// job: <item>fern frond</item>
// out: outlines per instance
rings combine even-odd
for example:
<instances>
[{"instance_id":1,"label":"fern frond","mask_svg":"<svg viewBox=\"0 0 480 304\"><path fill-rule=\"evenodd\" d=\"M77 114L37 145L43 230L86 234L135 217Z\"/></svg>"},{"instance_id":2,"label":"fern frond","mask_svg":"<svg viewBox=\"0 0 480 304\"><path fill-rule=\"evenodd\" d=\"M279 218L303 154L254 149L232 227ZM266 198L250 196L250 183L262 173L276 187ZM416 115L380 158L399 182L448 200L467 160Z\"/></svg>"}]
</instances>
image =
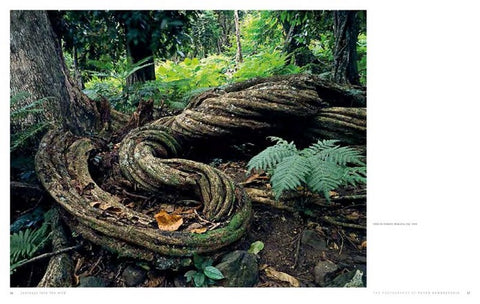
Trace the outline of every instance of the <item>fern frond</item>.
<instances>
[{"instance_id":1,"label":"fern frond","mask_svg":"<svg viewBox=\"0 0 480 304\"><path fill-rule=\"evenodd\" d=\"M365 165L362 161L363 157L360 152L351 147L323 145L314 147L316 145L312 145L312 146L304 150L307 156L317 156L320 160L325 161L327 160L335 162L335 163L343 166L349 163L354 164L361 165Z\"/></svg>"},{"instance_id":2,"label":"fern frond","mask_svg":"<svg viewBox=\"0 0 480 304\"><path fill-rule=\"evenodd\" d=\"M32 138L33 137L42 131L46 128L52 124L45 122L41 123L35 124L29 127L25 130L21 132L12 135L10 149L11 152L25 145L28 139Z\"/></svg>"},{"instance_id":3,"label":"fern frond","mask_svg":"<svg viewBox=\"0 0 480 304\"><path fill-rule=\"evenodd\" d=\"M274 169L271 180L272 185L272 189L275 195L277 200L285 190L294 190L306 182L306 178L309 174L311 169L308 159L298 154L295 154L284 158L280 164Z\"/></svg>"},{"instance_id":4,"label":"fern frond","mask_svg":"<svg viewBox=\"0 0 480 304\"><path fill-rule=\"evenodd\" d=\"M40 228L33 230L29 228L15 233L10 236L10 259L12 265L22 259L30 258L40 249L41 249L48 239L47 231L49 226L45 221L44 223Z\"/></svg>"},{"instance_id":5,"label":"fern frond","mask_svg":"<svg viewBox=\"0 0 480 304\"><path fill-rule=\"evenodd\" d=\"M322 151L336 147L338 146L335 144L339 142L339 140L319 140L315 143L311 145L307 148L302 151L308 156L314 155Z\"/></svg>"},{"instance_id":6,"label":"fern frond","mask_svg":"<svg viewBox=\"0 0 480 304\"><path fill-rule=\"evenodd\" d=\"M10 115L11 119L19 119L27 116L28 114L35 113L43 112L44 110L38 107L40 106L49 99L51 99L51 97L46 97L37 100L27 105L23 106L18 109L14 110L11 111ZM21 99L16 99L14 102L11 98L11 108L15 106L18 102ZM30 95L25 95L28 96Z\"/></svg>"},{"instance_id":7,"label":"fern frond","mask_svg":"<svg viewBox=\"0 0 480 304\"><path fill-rule=\"evenodd\" d=\"M327 200L329 200L329 191L333 190L344 184L343 178L345 174L345 169L334 162L329 160L320 161L314 157L310 157L309 160L311 164L312 168L311 172L306 181L307 185L311 190L315 192L322 193Z\"/></svg>"},{"instance_id":8,"label":"fern frond","mask_svg":"<svg viewBox=\"0 0 480 304\"><path fill-rule=\"evenodd\" d=\"M253 169L260 169L265 171L273 169L274 167L287 157L295 155L298 153L296 146L293 142L288 143L288 142L280 138L276 137L270 137L270 139L277 142L274 146L270 146L252 158L247 165L248 173Z\"/></svg>"},{"instance_id":9,"label":"fern frond","mask_svg":"<svg viewBox=\"0 0 480 304\"><path fill-rule=\"evenodd\" d=\"M355 186L358 184L365 184L366 182L366 168L367 167L364 166L360 167L347 167L345 170L343 178L344 182L353 185L351 186Z\"/></svg>"}]
</instances>

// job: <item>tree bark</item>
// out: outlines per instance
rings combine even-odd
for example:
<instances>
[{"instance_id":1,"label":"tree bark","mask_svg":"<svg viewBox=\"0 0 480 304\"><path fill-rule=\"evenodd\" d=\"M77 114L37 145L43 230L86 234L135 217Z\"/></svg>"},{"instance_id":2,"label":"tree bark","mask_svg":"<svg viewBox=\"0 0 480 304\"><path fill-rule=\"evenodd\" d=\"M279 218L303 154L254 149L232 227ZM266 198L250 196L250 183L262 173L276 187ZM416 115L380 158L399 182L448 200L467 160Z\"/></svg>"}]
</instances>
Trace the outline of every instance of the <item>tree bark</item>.
<instances>
[{"instance_id":1,"label":"tree bark","mask_svg":"<svg viewBox=\"0 0 480 304\"><path fill-rule=\"evenodd\" d=\"M240 30L239 19L238 10L234 10L235 31L236 37L237 48L236 53L236 61L237 67L238 69L238 65L243 62L242 50L241 45L240 34Z\"/></svg>"},{"instance_id":2,"label":"tree bark","mask_svg":"<svg viewBox=\"0 0 480 304\"><path fill-rule=\"evenodd\" d=\"M99 115L95 103L88 99L75 85L68 75L67 69L64 62L62 52L45 11L11 11L10 15L11 19L10 60L10 79L11 97L23 92L27 92L29 96L18 104L17 108L26 105L43 98L50 98L43 112L30 115L23 121L12 121L12 130L17 131L46 120L59 122L62 126L76 134L90 134L99 128Z\"/></svg>"},{"instance_id":3,"label":"tree bark","mask_svg":"<svg viewBox=\"0 0 480 304\"><path fill-rule=\"evenodd\" d=\"M334 63L333 78L337 83L342 84L360 85L357 64L357 54L356 45L358 38L358 27L356 15L357 11L334 11L334 35L335 39L334 58Z\"/></svg>"}]
</instances>

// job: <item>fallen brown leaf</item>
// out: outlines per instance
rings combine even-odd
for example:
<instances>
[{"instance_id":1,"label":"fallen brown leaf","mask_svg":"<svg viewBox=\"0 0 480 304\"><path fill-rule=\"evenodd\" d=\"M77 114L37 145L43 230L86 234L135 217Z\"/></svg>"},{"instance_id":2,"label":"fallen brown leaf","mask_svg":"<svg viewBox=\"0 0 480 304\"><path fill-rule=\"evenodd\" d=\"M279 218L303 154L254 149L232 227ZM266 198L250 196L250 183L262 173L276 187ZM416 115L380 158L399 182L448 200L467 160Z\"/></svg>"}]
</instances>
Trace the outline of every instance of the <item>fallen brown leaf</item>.
<instances>
[{"instance_id":1,"label":"fallen brown leaf","mask_svg":"<svg viewBox=\"0 0 480 304\"><path fill-rule=\"evenodd\" d=\"M339 193L334 191L329 191L329 194L330 198L337 198L339 197Z\"/></svg>"},{"instance_id":2,"label":"fallen brown leaf","mask_svg":"<svg viewBox=\"0 0 480 304\"><path fill-rule=\"evenodd\" d=\"M181 225L183 224L183 220L182 216L174 214L168 214L166 211L162 210L153 216L156 219L158 226L159 229L165 231L174 231L178 230Z\"/></svg>"},{"instance_id":3,"label":"fallen brown leaf","mask_svg":"<svg viewBox=\"0 0 480 304\"><path fill-rule=\"evenodd\" d=\"M286 273L280 272L269 266L264 269L266 276L272 279L278 280L289 283L292 287L298 287L300 286L300 282L294 277Z\"/></svg>"},{"instance_id":4,"label":"fallen brown leaf","mask_svg":"<svg viewBox=\"0 0 480 304\"><path fill-rule=\"evenodd\" d=\"M207 227L203 227L199 228L193 229L190 231L193 233L201 234L206 232L207 231Z\"/></svg>"}]
</instances>

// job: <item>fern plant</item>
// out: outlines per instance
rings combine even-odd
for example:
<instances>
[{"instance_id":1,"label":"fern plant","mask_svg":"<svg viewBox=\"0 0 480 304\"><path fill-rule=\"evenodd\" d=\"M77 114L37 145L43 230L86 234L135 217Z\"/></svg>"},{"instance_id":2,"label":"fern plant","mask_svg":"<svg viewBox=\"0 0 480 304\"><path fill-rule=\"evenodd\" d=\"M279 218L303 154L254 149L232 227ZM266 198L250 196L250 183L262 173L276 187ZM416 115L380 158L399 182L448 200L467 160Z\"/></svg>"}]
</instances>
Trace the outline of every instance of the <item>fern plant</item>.
<instances>
[{"instance_id":1,"label":"fern plant","mask_svg":"<svg viewBox=\"0 0 480 304\"><path fill-rule=\"evenodd\" d=\"M320 140L313 144L309 147L302 150L298 150L294 143L277 137L271 137L269 138L277 144L267 148L251 159L248 164L248 172L254 169L263 170L271 175L271 179L272 189L277 200L286 191L291 190L295 190L299 187L304 187L314 192L320 193L328 200L330 199L329 192L342 186L350 184L354 186L360 183L366 183L366 166L362 159L361 154L356 150L350 147L339 146L337 140Z\"/></svg>"},{"instance_id":2,"label":"fern plant","mask_svg":"<svg viewBox=\"0 0 480 304\"><path fill-rule=\"evenodd\" d=\"M51 98L49 97L42 98L23 106L19 106L19 103L29 97L31 95L27 92L20 92L10 97L10 118L11 122L18 121L26 118L30 115L44 112L42 105ZM41 122L39 123L35 123L23 130L17 131L11 133L10 152L12 152L27 145L30 139L34 137L45 129L52 124L49 122Z\"/></svg>"},{"instance_id":3,"label":"fern plant","mask_svg":"<svg viewBox=\"0 0 480 304\"><path fill-rule=\"evenodd\" d=\"M49 224L50 212L46 212L44 216L44 221L40 228L34 229L28 228L12 234L10 236L10 272L13 273L17 267L21 265L26 260L32 257L36 253L44 247L49 239Z\"/></svg>"}]
</instances>

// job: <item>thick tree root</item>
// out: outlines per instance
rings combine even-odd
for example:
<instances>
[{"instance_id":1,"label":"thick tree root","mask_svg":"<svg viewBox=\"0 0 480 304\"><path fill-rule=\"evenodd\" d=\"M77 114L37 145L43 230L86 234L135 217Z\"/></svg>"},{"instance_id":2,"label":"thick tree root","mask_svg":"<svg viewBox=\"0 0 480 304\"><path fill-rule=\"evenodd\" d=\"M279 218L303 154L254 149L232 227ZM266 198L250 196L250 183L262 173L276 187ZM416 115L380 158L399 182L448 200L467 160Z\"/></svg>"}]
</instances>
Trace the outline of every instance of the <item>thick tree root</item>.
<instances>
[{"instance_id":1,"label":"thick tree root","mask_svg":"<svg viewBox=\"0 0 480 304\"><path fill-rule=\"evenodd\" d=\"M39 178L46 189L59 204L77 220L84 236L108 248L128 254L135 248L141 248L143 257L146 250L169 256L189 256L195 253L205 253L215 251L239 239L245 232L249 224L251 215L251 203L243 189L234 183L222 172L204 164L174 157L181 155L181 150L191 145L248 134L266 133L273 135L284 127L285 121L301 125L317 116L324 105L337 102L354 104L365 100L364 96L325 82L317 77L310 75L295 75L252 81L206 92L193 99L185 110L177 116L163 118L132 131L119 143L119 166L122 173L135 187L153 193L174 189L190 195L203 203L201 214L204 219L217 224L215 229L199 234L183 231L164 231L157 229L154 217L133 210L123 204L120 198L100 188L89 174L88 160L99 147L90 139L77 137L68 132L58 130L49 132L43 139L36 157L36 167ZM362 131L361 114L348 110L353 120L341 122L344 126L356 131ZM327 120L333 115L345 116L343 111L323 112ZM115 246L116 242L123 245Z\"/></svg>"},{"instance_id":2,"label":"thick tree root","mask_svg":"<svg viewBox=\"0 0 480 304\"><path fill-rule=\"evenodd\" d=\"M92 141L86 138L77 138L68 132L52 131L45 136L40 145L43 152L37 154L36 161L38 174L42 183L56 201L61 204L66 211L73 215L81 223L107 236L127 242L166 255L180 256L214 251L239 239L247 229L251 212L251 207L248 199L240 189L231 192L229 199L233 200L235 194L235 213L230 209L222 212L232 213L223 227L201 234L179 231L161 231L156 227L154 218L133 210L123 205L118 197L114 196L100 188L91 177L88 171L88 159L91 152L95 147ZM188 160L182 160L194 169L196 163ZM175 163L175 159L166 161ZM232 208L231 201L229 205Z\"/></svg>"}]
</instances>

